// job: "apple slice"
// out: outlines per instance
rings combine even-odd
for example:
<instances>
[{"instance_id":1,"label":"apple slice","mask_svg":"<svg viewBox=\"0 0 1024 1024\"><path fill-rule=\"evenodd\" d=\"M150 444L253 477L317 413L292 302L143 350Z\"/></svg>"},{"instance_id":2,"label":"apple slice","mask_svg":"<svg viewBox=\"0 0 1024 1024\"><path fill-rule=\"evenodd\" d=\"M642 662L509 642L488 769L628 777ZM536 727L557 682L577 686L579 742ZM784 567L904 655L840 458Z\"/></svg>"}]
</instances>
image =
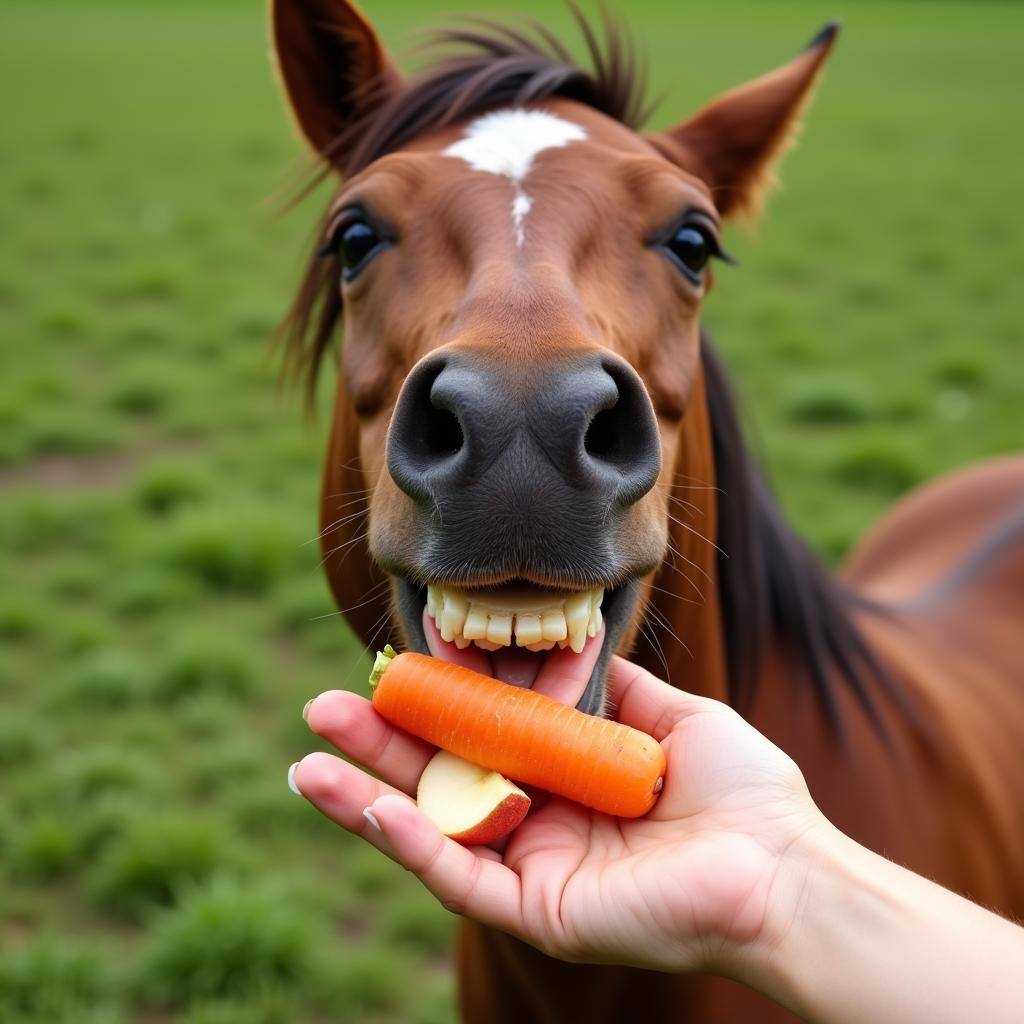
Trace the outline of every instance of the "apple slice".
<instances>
[{"instance_id":1,"label":"apple slice","mask_svg":"<svg viewBox=\"0 0 1024 1024\"><path fill-rule=\"evenodd\" d=\"M439 750L423 771L417 790L417 805L435 824L443 834L465 845L485 845L500 839L519 825L528 811L531 801L524 792L502 775L462 759L447 751Z\"/></svg>"}]
</instances>

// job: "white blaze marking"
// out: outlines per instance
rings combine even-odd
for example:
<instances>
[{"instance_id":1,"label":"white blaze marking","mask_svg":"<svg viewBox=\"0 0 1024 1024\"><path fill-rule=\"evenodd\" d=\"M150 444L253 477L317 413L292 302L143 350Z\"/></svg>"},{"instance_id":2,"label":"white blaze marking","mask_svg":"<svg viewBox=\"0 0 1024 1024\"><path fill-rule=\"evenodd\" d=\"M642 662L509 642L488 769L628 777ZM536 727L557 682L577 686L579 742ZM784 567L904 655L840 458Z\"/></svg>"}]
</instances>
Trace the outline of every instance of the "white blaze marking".
<instances>
[{"instance_id":1,"label":"white blaze marking","mask_svg":"<svg viewBox=\"0 0 1024 1024\"><path fill-rule=\"evenodd\" d=\"M525 231L523 225L524 218L529 211L532 204L531 198L523 192L518 184L516 184L516 193L512 205L512 216L515 229L517 245L521 247L525 240Z\"/></svg>"},{"instance_id":2,"label":"white blaze marking","mask_svg":"<svg viewBox=\"0 0 1024 1024\"><path fill-rule=\"evenodd\" d=\"M509 178L514 188L512 215L517 245L521 247L525 240L524 220L532 205L532 201L522 188L536 155L547 149L558 148L586 138L586 132L582 127L545 111L510 109L492 112L477 119L469 125L463 138L447 147L443 154L465 160L473 169Z\"/></svg>"}]
</instances>

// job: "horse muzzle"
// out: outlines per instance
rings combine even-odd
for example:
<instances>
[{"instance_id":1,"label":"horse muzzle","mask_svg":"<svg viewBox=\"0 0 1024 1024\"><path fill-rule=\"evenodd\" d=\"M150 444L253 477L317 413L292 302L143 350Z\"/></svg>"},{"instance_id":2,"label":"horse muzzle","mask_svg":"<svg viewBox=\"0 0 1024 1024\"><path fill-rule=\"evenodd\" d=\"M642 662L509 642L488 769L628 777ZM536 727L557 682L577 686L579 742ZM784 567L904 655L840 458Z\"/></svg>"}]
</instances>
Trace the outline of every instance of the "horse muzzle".
<instances>
[{"instance_id":1,"label":"horse muzzle","mask_svg":"<svg viewBox=\"0 0 1024 1024\"><path fill-rule=\"evenodd\" d=\"M580 706L593 711L603 707L603 670L636 609L637 581L661 563L664 541L657 531L646 530L637 505L657 482L661 468L660 438L653 410L641 380L629 365L605 350L589 350L524 371L496 358L447 348L427 356L409 374L396 405L387 444L387 469L404 495L403 522L377 535L389 538L374 555L399 580L398 607L408 638L425 650L424 606L445 643L461 647L471 644L493 653L494 675L525 686L535 673L523 659L538 661L555 646L581 654L588 638L601 637L604 646Z\"/></svg>"}]
</instances>

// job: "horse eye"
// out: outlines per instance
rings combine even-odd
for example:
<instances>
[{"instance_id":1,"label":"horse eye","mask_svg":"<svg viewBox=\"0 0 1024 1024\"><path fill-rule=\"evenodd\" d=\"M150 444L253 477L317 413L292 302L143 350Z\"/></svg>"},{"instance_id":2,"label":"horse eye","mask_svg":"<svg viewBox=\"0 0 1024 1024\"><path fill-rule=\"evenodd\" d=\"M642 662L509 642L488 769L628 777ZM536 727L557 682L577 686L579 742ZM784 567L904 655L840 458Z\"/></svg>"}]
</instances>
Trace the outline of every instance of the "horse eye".
<instances>
[{"instance_id":1,"label":"horse eye","mask_svg":"<svg viewBox=\"0 0 1024 1024\"><path fill-rule=\"evenodd\" d=\"M692 225L683 225L666 244L668 249L686 275L692 281L698 285L701 281L703 271L709 259L716 251L717 247L713 239L701 229Z\"/></svg>"},{"instance_id":2,"label":"horse eye","mask_svg":"<svg viewBox=\"0 0 1024 1024\"><path fill-rule=\"evenodd\" d=\"M336 242L336 246L342 265L346 280L351 280L362 268L381 245L383 240L373 227L364 221L357 220L350 223L341 230Z\"/></svg>"}]
</instances>

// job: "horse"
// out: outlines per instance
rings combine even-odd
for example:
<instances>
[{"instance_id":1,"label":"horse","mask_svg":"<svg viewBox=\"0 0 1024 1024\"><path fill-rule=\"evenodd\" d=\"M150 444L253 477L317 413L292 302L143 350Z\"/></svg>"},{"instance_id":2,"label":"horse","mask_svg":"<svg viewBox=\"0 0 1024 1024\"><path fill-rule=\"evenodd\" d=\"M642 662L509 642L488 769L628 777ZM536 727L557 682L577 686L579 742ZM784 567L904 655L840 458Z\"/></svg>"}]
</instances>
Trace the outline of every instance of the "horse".
<instances>
[{"instance_id":1,"label":"horse","mask_svg":"<svg viewBox=\"0 0 1024 1024\"><path fill-rule=\"evenodd\" d=\"M452 49L414 78L402 77L366 16L347 0L273 0L270 19L279 78L299 132L336 185L285 328L287 366L311 388L344 328L320 504L324 564L333 596L368 648L387 629L409 648L426 652L424 607L453 642L491 649L495 674L509 682L598 625L603 644L579 707L603 714L608 657L619 651L685 689L732 704L801 766L817 804L847 835L1005 915L1024 917L1024 774L1019 769L1024 733L1017 640L1024 603L1024 457L1005 456L953 473L910 494L873 527L833 578L787 524L744 442L726 369L699 324L715 261L729 260L720 235L723 219L757 215L837 37L829 24L789 63L723 95L665 132L641 134L645 110L634 53L624 33L606 25L605 37L579 16L594 67L581 68L553 35L479 23L445 37ZM777 1022L792 1016L729 979L561 961L465 919L458 940L458 986L463 1020L491 1024L635 1019ZM550 605L553 625L519 616L512 647L510 607L525 599Z\"/></svg>"}]
</instances>

